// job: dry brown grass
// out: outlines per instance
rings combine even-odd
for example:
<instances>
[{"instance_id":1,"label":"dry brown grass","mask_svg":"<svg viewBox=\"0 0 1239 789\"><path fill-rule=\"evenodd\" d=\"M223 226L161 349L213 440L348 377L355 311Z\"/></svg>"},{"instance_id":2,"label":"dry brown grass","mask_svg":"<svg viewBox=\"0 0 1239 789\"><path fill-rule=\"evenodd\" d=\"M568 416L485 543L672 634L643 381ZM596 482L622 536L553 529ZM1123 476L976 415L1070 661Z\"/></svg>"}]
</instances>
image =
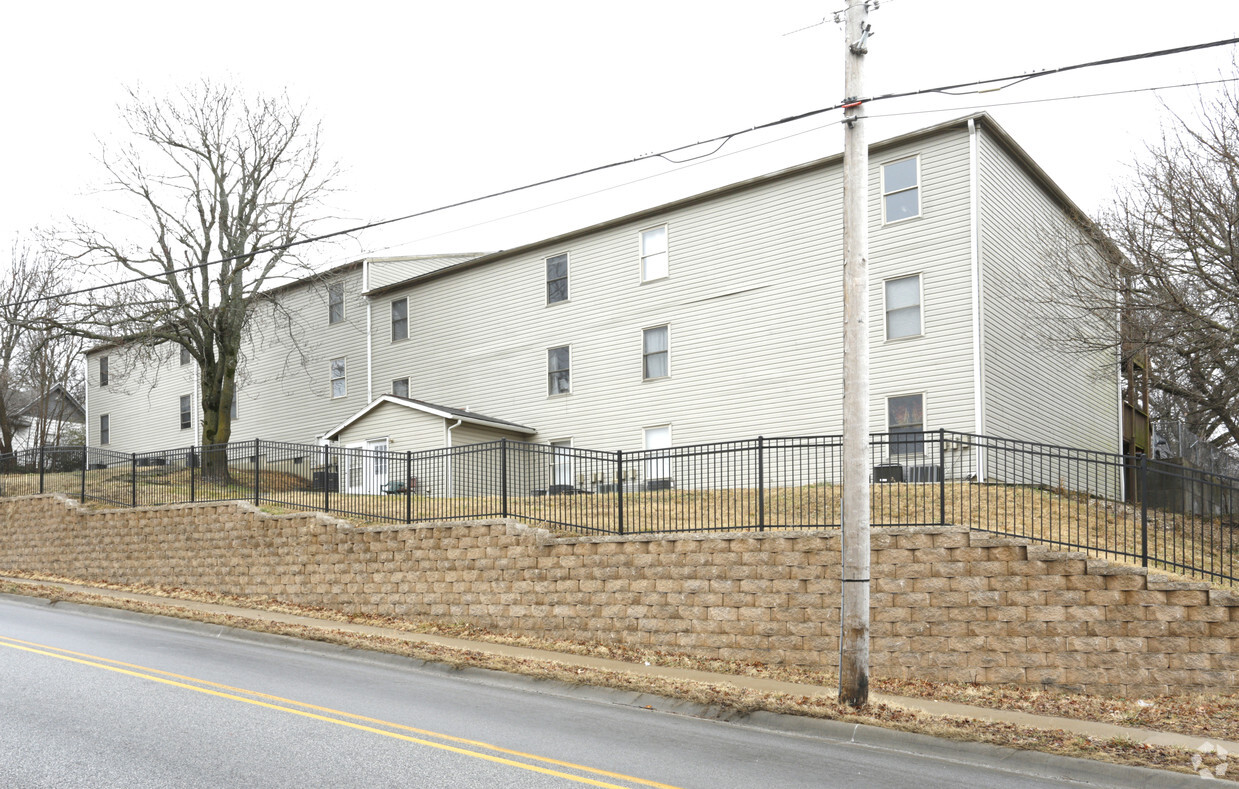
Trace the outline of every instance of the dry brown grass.
<instances>
[{"instance_id":1,"label":"dry brown grass","mask_svg":"<svg viewBox=\"0 0 1239 789\"><path fill-rule=\"evenodd\" d=\"M966 717L933 715L894 704L873 703L859 711L836 703L830 690L837 682L834 674L787 667L694 658L690 655L591 642L548 641L503 635L462 625L442 625L389 618L352 616L324 609L171 588L90 582L94 586L167 598L167 602L136 601L0 580L0 592L111 607L200 621L402 655L458 667L478 667L577 684L585 684L658 695L743 713L759 710L865 724L945 738L1187 773L1196 772L1192 764L1193 753L1181 748L1147 745L1125 738L1093 738L1062 731ZM1010 688L876 680L875 691L1108 723L1210 738L1239 739L1239 697L1127 700ZM432 633L578 655L600 656L628 662L689 668L739 676L761 676L821 687L822 691L799 694L763 692L723 682L705 682L573 665L571 660L533 660L441 645L411 642L396 636L364 635L330 626L330 620L355 622L409 632ZM256 616L200 612L175 603L179 601L205 602L314 617L326 621L314 626L273 622ZM1207 769L1226 762L1216 755L1196 755ZM81 583L71 579L43 578L65 583Z\"/></svg>"},{"instance_id":2,"label":"dry brown grass","mask_svg":"<svg viewBox=\"0 0 1239 789\"><path fill-rule=\"evenodd\" d=\"M918 525L948 523L1023 537L1067 550L1087 551L1090 555L1137 563L1146 539L1152 568L1181 574L1196 566L1204 577L1219 583L1236 574L1236 558L1239 554L1239 528L1227 518L1203 518L1150 509L1146 533L1139 506L1024 485L981 484L952 480L944 485L893 483L872 485L872 523L879 525ZM838 525L841 488L825 484L791 487L625 492L623 496L623 532L628 534L667 531L709 531L816 527ZM499 495L463 497L341 494L311 490L305 477L264 469L259 475L262 508L275 513L327 510L364 523L445 520L500 516L505 502ZM136 478L127 467L92 471L87 474L87 505L93 507L126 506L136 499L141 506L199 500L253 500L253 471L236 470L230 486L194 480L183 466L137 468ZM508 516L578 535L620 533L620 503L615 493L566 496L508 495ZM81 472L45 474L45 490L81 498ZM0 494L13 495L38 492L38 474L9 475L0 478Z\"/></svg>"}]
</instances>

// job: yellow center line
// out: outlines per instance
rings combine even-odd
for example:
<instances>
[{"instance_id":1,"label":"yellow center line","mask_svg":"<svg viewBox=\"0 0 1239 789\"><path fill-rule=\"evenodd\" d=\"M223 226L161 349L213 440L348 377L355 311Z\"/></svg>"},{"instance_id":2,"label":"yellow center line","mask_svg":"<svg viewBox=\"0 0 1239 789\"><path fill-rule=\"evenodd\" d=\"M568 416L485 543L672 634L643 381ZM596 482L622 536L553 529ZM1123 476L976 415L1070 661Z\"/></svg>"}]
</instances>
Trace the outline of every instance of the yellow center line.
<instances>
[{"instance_id":1,"label":"yellow center line","mask_svg":"<svg viewBox=\"0 0 1239 789\"><path fill-rule=\"evenodd\" d=\"M501 747L482 742L417 728L249 690L56 647L0 636L0 646L73 662L167 685L385 736L527 770L563 778L575 782L611 789L626 789L621 786L471 750L406 735L307 711L312 710L425 735L536 761L660 789L679 789L674 786ZM280 702L276 704L236 695L241 693ZM211 690L210 687L225 689L236 693ZM283 704L293 704L307 709L296 709ZM191 682L208 687L186 684Z\"/></svg>"}]
</instances>

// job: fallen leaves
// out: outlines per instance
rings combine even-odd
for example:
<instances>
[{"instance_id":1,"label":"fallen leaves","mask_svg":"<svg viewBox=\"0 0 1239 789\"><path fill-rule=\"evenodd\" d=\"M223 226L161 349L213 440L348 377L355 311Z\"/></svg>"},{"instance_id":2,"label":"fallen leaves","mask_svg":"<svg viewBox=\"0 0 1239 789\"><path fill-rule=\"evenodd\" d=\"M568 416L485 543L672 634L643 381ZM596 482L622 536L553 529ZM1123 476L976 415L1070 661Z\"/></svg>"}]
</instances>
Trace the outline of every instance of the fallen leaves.
<instances>
[{"instance_id":1,"label":"fallen leaves","mask_svg":"<svg viewBox=\"0 0 1239 789\"><path fill-rule=\"evenodd\" d=\"M429 633L580 655L606 657L640 665L691 668L710 672L771 678L828 688L836 682L834 674L801 668L719 660L621 644L548 640L495 633L463 623L445 624L420 622L176 588L91 582L91 586L168 598L167 603L128 599L0 581L0 592L74 601L178 617L404 655L457 668L478 667L577 684L601 686L690 701L729 716L760 710L873 725L936 736L1156 768L1193 772L1212 779L1227 777L1228 753L1208 741L1189 756L1183 749L1145 744L1125 738L1103 739L967 717L938 716L890 704L872 703L859 711L836 702L832 693L809 695L760 691L723 682L705 682L574 665L569 662L524 659L482 651L407 640L397 635L362 634L329 626L331 621L357 623L413 633ZM1051 692L1036 688L935 683L922 680L873 679L872 688L879 692L1086 720L1117 721L1145 728L1232 740L1239 739L1239 699L1235 696L1125 700ZM174 604L191 600L320 619L321 624L292 623L235 614L209 613ZM82 584L80 579L55 579L19 574L30 579Z\"/></svg>"}]
</instances>

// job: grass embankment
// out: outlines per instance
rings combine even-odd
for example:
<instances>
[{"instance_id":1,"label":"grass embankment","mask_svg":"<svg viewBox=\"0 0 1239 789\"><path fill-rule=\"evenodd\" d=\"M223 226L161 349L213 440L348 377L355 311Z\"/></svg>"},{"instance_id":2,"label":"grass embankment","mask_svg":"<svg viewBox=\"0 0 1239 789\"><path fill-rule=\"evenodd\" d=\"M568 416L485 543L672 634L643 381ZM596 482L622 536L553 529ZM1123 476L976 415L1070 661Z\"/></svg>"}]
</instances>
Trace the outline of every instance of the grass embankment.
<instances>
[{"instance_id":1,"label":"grass embankment","mask_svg":"<svg viewBox=\"0 0 1239 789\"><path fill-rule=\"evenodd\" d=\"M1025 485L980 484L953 479L944 485L893 483L872 485L872 522L877 525L949 523L1020 536L1069 550L1086 550L1090 555L1137 563L1147 543L1151 568L1182 573L1195 566L1214 582L1236 574L1236 557L1239 553L1239 528L1227 517L1202 517L1149 509L1147 529L1139 506ZM775 529L838 525L842 492L837 485L821 484L789 487L624 492L622 505L624 534L666 531L713 531L764 528ZM304 476L264 469L257 474L262 508L273 513L329 510L363 523L460 519L499 516L505 509L500 495L370 495L315 491ZM88 507L155 505L196 501L254 499L254 471L236 470L231 484L208 483L181 466L164 467L93 469L85 477ZM616 493L550 496L520 490L506 496L509 516L574 534L612 534L620 532L621 504ZM43 490L82 498L81 472L46 473ZM0 478L0 494L17 495L39 491L38 474L9 475Z\"/></svg>"}]
</instances>

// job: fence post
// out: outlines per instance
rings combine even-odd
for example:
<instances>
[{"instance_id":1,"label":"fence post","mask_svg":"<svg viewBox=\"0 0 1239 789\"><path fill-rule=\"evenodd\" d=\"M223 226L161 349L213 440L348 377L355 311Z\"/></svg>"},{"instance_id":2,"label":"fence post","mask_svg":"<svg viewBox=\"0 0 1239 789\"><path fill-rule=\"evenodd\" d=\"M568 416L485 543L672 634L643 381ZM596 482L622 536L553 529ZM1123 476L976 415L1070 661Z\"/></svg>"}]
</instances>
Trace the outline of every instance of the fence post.
<instances>
[{"instance_id":1,"label":"fence post","mask_svg":"<svg viewBox=\"0 0 1239 789\"><path fill-rule=\"evenodd\" d=\"M45 492L45 446L40 443L39 450L39 493L42 494Z\"/></svg>"},{"instance_id":2,"label":"fence post","mask_svg":"<svg viewBox=\"0 0 1239 789\"><path fill-rule=\"evenodd\" d=\"M508 493L507 470L507 440L505 436L500 439L500 451L501 501L501 507L502 517L508 518Z\"/></svg>"},{"instance_id":3,"label":"fence post","mask_svg":"<svg viewBox=\"0 0 1239 789\"><path fill-rule=\"evenodd\" d=\"M88 447L84 443L83 447L81 489L81 503L85 504L86 492L86 472L88 464Z\"/></svg>"},{"instance_id":4,"label":"fence post","mask_svg":"<svg viewBox=\"0 0 1239 789\"><path fill-rule=\"evenodd\" d=\"M945 428L939 428L939 478L940 512L939 525L946 526L946 500L945 502L946 490L945 457Z\"/></svg>"},{"instance_id":5,"label":"fence post","mask_svg":"<svg viewBox=\"0 0 1239 789\"><path fill-rule=\"evenodd\" d=\"M624 523L623 494L623 450L616 450L616 474L617 512L617 533L623 535L625 530Z\"/></svg>"},{"instance_id":6,"label":"fence post","mask_svg":"<svg viewBox=\"0 0 1239 789\"><path fill-rule=\"evenodd\" d=\"M131 494L132 506L136 508L137 504L137 483L136 479L137 475L137 468L136 453L131 453Z\"/></svg>"},{"instance_id":7,"label":"fence post","mask_svg":"<svg viewBox=\"0 0 1239 789\"><path fill-rule=\"evenodd\" d=\"M323 463L322 482L324 494L324 512L330 512L330 448L330 444L323 444Z\"/></svg>"},{"instance_id":8,"label":"fence post","mask_svg":"<svg viewBox=\"0 0 1239 789\"><path fill-rule=\"evenodd\" d=\"M260 444L260 439L254 438L254 454L253 458L254 470L254 474L253 478L254 484L254 503L255 507L259 506L260 496L259 458Z\"/></svg>"},{"instance_id":9,"label":"fence post","mask_svg":"<svg viewBox=\"0 0 1239 789\"><path fill-rule=\"evenodd\" d=\"M1147 491L1147 456L1142 453L1139 457L1139 488L1138 492L1141 502L1141 549L1142 567L1148 568L1148 514Z\"/></svg>"},{"instance_id":10,"label":"fence post","mask_svg":"<svg viewBox=\"0 0 1239 789\"><path fill-rule=\"evenodd\" d=\"M764 531L765 525L765 496L764 473L764 436L759 436L757 440L758 444L758 519L759 531Z\"/></svg>"},{"instance_id":11,"label":"fence post","mask_svg":"<svg viewBox=\"0 0 1239 789\"><path fill-rule=\"evenodd\" d=\"M411 459L411 451L406 450L405 479L405 484L406 524L411 523L411 502L413 482Z\"/></svg>"},{"instance_id":12,"label":"fence post","mask_svg":"<svg viewBox=\"0 0 1239 789\"><path fill-rule=\"evenodd\" d=\"M196 477L196 467L199 461L200 451L198 445L191 445L188 459L188 463L190 475L190 503L194 503L196 499L195 481Z\"/></svg>"}]
</instances>

